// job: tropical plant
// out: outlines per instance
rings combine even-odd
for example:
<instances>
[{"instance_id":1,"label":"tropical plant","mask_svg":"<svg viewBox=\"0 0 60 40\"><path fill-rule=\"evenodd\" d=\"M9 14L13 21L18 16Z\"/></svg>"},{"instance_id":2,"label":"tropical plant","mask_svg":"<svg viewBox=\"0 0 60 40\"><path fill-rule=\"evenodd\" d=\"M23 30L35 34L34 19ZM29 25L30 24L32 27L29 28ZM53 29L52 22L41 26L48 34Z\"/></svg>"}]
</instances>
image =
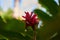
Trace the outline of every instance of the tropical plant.
<instances>
[{"instance_id":1,"label":"tropical plant","mask_svg":"<svg viewBox=\"0 0 60 40\"><path fill-rule=\"evenodd\" d=\"M55 2L55 0L38 0L38 2L40 5L46 9L46 12L42 11L41 9L36 9L33 12L37 14L39 19L42 20L43 23L41 27L36 29L36 32L37 34L36 34L37 37L36 37L37 39L36 40L60 40L60 0L59 0L59 5ZM11 12L13 12L13 11L9 10L6 12L6 14L5 14L6 16L4 16L2 15L2 16L0 16L0 39L3 40L5 39L5 40L32 40L33 37L33 30L31 29L31 27L28 28L28 31L25 31L25 26L26 25L24 21L20 21L20 20L18 20L11 17L11 16L7 16L10 15ZM3 21L6 20L6 22ZM4 13L4 12L3 12ZM2 16L3 16L3 17ZM10 17L11 17L11 18ZM10 18L10 19L9 19Z\"/></svg>"}]
</instances>

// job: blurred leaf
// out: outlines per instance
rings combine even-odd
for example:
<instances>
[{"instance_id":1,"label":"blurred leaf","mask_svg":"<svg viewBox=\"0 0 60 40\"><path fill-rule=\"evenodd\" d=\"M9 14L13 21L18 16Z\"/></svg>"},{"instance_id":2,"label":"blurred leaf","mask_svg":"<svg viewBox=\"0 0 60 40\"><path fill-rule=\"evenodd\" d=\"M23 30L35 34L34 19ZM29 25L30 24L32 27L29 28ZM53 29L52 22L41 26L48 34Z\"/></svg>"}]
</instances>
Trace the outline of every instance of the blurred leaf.
<instances>
[{"instance_id":1,"label":"blurred leaf","mask_svg":"<svg viewBox=\"0 0 60 40\"><path fill-rule=\"evenodd\" d=\"M3 20L0 15L0 29L3 29L6 24L6 22L5 24Z\"/></svg>"},{"instance_id":2,"label":"blurred leaf","mask_svg":"<svg viewBox=\"0 0 60 40\"><path fill-rule=\"evenodd\" d=\"M0 40L7 40L7 38L2 35L0 35Z\"/></svg>"},{"instance_id":3,"label":"blurred leaf","mask_svg":"<svg viewBox=\"0 0 60 40\"><path fill-rule=\"evenodd\" d=\"M20 32L24 32L25 28L25 23L19 20L17 20L13 18L11 19L7 19L7 22L5 28L7 30L16 31Z\"/></svg>"},{"instance_id":4,"label":"blurred leaf","mask_svg":"<svg viewBox=\"0 0 60 40\"><path fill-rule=\"evenodd\" d=\"M48 22L48 23L54 18L52 17L51 17L44 12L38 9L34 10L34 11L38 16L40 19L41 20L44 22Z\"/></svg>"},{"instance_id":5,"label":"blurred leaf","mask_svg":"<svg viewBox=\"0 0 60 40\"><path fill-rule=\"evenodd\" d=\"M60 40L60 34L59 34L54 37L49 40Z\"/></svg>"},{"instance_id":6,"label":"blurred leaf","mask_svg":"<svg viewBox=\"0 0 60 40\"><path fill-rule=\"evenodd\" d=\"M0 34L11 40L13 39L14 40L15 39L24 40L24 36L17 32L11 31L0 30Z\"/></svg>"},{"instance_id":7,"label":"blurred leaf","mask_svg":"<svg viewBox=\"0 0 60 40\"><path fill-rule=\"evenodd\" d=\"M48 0L50 1L46 0L38 0L40 4L43 4L41 5L47 7L49 12L54 16L58 14L58 6L54 0Z\"/></svg>"},{"instance_id":8,"label":"blurred leaf","mask_svg":"<svg viewBox=\"0 0 60 40\"><path fill-rule=\"evenodd\" d=\"M59 35L60 27L60 23L59 19L60 21L60 16L57 15L60 15L60 11L58 13L58 10L60 10L60 7L58 7L58 5L53 1L55 0L39 0L39 3L43 5L42 6L46 8L53 16L51 17L50 17L45 13L42 11L38 9L34 10L34 11L43 22L44 24L37 32L37 40L49 40L52 35L57 32L58 32ZM60 38L58 37L56 40L58 40ZM49 9L47 9L47 8L48 8Z\"/></svg>"},{"instance_id":9,"label":"blurred leaf","mask_svg":"<svg viewBox=\"0 0 60 40\"><path fill-rule=\"evenodd\" d=\"M38 40L49 40L52 35L57 32L58 32L59 35L60 29L60 20L59 22L60 18L60 17L56 17L56 18L48 23L46 22L48 24L43 25L40 29L39 31L38 29L37 37L38 35ZM59 39L59 38L58 37L58 39Z\"/></svg>"},{"instance_id":10,"label":"blurred leaf","mask_svg":"<svg viewBox=\"0 0 60 40\"><path fill-rule=\"evenodd\" d=\"M7 12L6 11L4 17L9 19L13 17L12 16L13 11L10 7Z\"/></svg>"}]
</instances>

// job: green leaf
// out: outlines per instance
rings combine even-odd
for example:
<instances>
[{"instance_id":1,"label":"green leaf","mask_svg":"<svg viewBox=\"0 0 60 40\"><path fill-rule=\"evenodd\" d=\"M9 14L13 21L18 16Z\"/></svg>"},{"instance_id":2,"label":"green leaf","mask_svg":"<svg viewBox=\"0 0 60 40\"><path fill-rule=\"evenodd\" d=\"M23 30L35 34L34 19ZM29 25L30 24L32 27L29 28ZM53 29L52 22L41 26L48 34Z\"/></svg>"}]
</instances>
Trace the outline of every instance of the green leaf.
<instances>
[{"instance_id":1,"label":"green leaf","mask_svg":"<svg viewBox=\"0 0 60 40\"><path fill-rule=\"evenodd\" d=\"M46 8L49 8L47 9L53 16L57 15L58 11L58 6L54 0L38 0L41 5Z\"/></svg>"},{"instance_id":2,"label":"green leaf","mask_svg":"<svg viewBox=\"0 0 60 40\"><path fill-rule=\"evenodd\" d=\"M3 20L0 16L0 29L4 29L4 27L6 24L6 22L5 24Z\"/></svg>"},{"instance_id":3,"label":"green leaf","mask_svg":"<svg viewBox=\"0 0 60 40\"><path fill-rule=\"evenodd\" d=\"M7 22L5 28L7 30L16 31L20 32L24 32L25 28L25 23L19 20L17 20L13 18L14 19L7 19Z\"/></svg>"},{"instance_id":4,"label":"green leaf","mask_svg":"<svg viewBox=\"0 0 60 40\"><path fill-rule=\"evenodd\" d=\"M22 40L24 40L24 36L17 32L12 31L0 30L0 34L4 36L10 40L14 39L12 40L16 39L17 40L17 39Z\"/></svg>"},{"instance_id":5,"label":"green leaf","mask_svg":"<svg viewBox=\"0 0 60 40\"><path fill-rule=\"evenodd\" d=\"M49 15L42 11L38 9L34 10L34 11L42 21L50 21L54 18L49 16Z\"/></svg>"}]
</instances>

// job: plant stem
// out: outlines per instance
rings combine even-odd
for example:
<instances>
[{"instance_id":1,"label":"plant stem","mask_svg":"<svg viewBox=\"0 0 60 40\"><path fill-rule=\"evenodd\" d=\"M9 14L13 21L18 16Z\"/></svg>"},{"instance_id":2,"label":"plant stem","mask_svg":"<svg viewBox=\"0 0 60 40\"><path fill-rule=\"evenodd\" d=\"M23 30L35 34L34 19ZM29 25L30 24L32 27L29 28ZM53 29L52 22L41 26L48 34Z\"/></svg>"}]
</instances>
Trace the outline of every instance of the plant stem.
<instances>
[{"instance_id":1,"label":"plant stem","mask_svg":"<svg viewBox=\"0 0 60 40\"><path fill-rule=\"evenodd\" d=\"M36 31L34 29L34 40L36 40Z\"/></svg>"},{"instance_id":2,"label":"plant stem","mask_svg":"<svg viewBox=\"0 0 60 40\"><path fill-rule=\"evenodd\" d=\"M34 31L33 40L36 40L36 27L34 27Z\"/></svg>"}]
</instances>

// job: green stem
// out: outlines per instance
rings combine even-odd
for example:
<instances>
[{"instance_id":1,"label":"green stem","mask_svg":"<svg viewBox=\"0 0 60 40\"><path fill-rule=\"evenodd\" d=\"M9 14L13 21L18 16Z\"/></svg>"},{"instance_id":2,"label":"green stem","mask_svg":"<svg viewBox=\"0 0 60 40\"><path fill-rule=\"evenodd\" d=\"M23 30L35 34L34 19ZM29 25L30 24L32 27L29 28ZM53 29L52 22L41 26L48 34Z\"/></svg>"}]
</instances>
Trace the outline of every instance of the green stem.
<instances>
[{"instance_id":1,"label":"green stem","mask_svg":"<svg viewBox=\"0 0 60 40\"><path fill-rule=\"evenodd\" d=\"M36 40L36 31L34 31L34 40Z\"/></svg>"},{"instance_id":2,"label":"green stem","mask_svg":"<svg viewBox=\"0 0 60 40\"><path fill-rule=\"evenodd\" d=\"M33 32L34 30L33 40L36 40L36 27L34 25L34 29Z\"/></svg>"}]
</instances>

